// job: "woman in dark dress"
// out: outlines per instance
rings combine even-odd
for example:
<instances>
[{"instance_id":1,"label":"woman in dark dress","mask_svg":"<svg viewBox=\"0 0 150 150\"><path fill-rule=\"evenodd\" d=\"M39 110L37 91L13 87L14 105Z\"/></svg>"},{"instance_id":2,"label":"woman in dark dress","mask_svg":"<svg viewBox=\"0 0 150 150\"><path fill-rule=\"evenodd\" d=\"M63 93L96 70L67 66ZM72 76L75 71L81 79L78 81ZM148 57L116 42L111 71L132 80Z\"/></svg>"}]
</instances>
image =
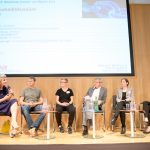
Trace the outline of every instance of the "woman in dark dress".
<instances>
[{"instance_id":1,"label":"woman in dark dress","mask_svg":"<svg viewBox=\"0 0 150 150\"><path fill-rule=\"evenodd\" d=\"M16 134L19 127L17 123L17 108L18 110L17 100L15 99L11 99L12 95L13 97L13 93L12 89L10 89L3 84L3 77L0 77L0 113L6 115L6 116L10 116L11 118L10 133L10 137L14 137Z\"/></svg>"}]
</instances>

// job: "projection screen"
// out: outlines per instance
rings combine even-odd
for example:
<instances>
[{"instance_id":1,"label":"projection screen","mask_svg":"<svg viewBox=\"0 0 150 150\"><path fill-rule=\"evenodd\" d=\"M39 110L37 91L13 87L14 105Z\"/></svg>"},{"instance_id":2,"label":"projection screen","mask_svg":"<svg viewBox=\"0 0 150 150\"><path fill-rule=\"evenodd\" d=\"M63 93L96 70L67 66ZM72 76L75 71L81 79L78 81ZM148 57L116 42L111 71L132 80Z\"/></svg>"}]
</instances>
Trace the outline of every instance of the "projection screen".
<instances>
[{"instance_id":1,"label":"projection screen","mask_svg":"<svg viewBox=\"0 0 150 150\"><path fill-rule=\"evenodd\" d=\"M113 75L134 75L133 54L130 27L129 8L128 1L124 0L0 0L0 72L12 76L40 75L38 76L48 75Z\"/></svg>"}]
</instances>

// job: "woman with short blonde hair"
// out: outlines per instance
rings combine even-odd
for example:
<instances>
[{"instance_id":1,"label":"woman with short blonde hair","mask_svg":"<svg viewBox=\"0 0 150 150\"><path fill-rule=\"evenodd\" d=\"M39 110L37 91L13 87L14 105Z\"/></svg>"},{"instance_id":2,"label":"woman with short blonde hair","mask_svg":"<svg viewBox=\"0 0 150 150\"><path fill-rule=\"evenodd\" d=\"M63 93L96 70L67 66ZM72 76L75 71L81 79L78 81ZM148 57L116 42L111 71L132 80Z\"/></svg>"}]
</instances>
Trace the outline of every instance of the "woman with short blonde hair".
<instances>
[{"instance_id":1,"label":"woman with short blonde hair","mask_svg":"<svg viewBox=\"0 0 150 150\"><path fill-rule=\"evenodd\" d=\"M68 80L67 78L64 78L60 79L60 88L56 91L55 96L56 94L56 119L60 132L63 133L64 131L61 121L61 116L63 111L67 111L69 113L68 130L68 134L71 134L72 132L72 125L75 115L75 108L73 104L73 97L74 95L72 89L71 90L68 86Z\"/></svg>"}]
</instances>

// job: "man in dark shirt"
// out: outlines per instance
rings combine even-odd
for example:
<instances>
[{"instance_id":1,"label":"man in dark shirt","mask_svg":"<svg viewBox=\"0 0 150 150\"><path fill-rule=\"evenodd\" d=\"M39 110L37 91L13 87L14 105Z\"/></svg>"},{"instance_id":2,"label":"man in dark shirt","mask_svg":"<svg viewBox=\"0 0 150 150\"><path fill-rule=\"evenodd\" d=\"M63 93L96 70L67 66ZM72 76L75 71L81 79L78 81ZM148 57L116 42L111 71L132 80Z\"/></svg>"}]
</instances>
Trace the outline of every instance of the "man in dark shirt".
<instances>
[{"instance_id":1,"label":"man in dark shirt","mask_svg":"<svg viewBox=\"0 0 150 150\"><path fill-rule=\"evenodd\" d=\"M73 95L74 97L73 91L69 88L68 87L68 79L61 79L60 82L60 86L61 88L57 90L56 95L56 119L60 132L63 133L64 131L63 127L61 123L61 115L63 111L67 111L69 114L68 129L68 133L71 134L72 132L72 124L74 119L75 113L75 107L73 105Z\"/></svg>"}]
</instances>

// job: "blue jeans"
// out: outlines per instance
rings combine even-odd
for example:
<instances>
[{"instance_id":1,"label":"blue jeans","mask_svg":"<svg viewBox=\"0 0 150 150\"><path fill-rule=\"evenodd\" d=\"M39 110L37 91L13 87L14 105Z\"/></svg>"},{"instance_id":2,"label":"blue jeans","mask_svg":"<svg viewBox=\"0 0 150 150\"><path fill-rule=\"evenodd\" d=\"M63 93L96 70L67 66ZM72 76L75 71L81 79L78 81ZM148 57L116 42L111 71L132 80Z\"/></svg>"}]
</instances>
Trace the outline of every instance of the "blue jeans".
<instances>
[{"instance_id":1,"label":"blue jeans","mask_svg":"<svg viewBox=\"0 0 150 150\"><path fill-rule=\"evenodd\" d=\"M42 109L42 105L38 105L34 107L31 107L27 105L23 105L22 107L21 105L21 109L27 123L29 129L34 128L36 128L36 132L37 131L44 118L46 114L44 113L40 113L40 114L34 123L33 121L30 114L31 111L41 111Z\"/></svg>"}]
</instances>

